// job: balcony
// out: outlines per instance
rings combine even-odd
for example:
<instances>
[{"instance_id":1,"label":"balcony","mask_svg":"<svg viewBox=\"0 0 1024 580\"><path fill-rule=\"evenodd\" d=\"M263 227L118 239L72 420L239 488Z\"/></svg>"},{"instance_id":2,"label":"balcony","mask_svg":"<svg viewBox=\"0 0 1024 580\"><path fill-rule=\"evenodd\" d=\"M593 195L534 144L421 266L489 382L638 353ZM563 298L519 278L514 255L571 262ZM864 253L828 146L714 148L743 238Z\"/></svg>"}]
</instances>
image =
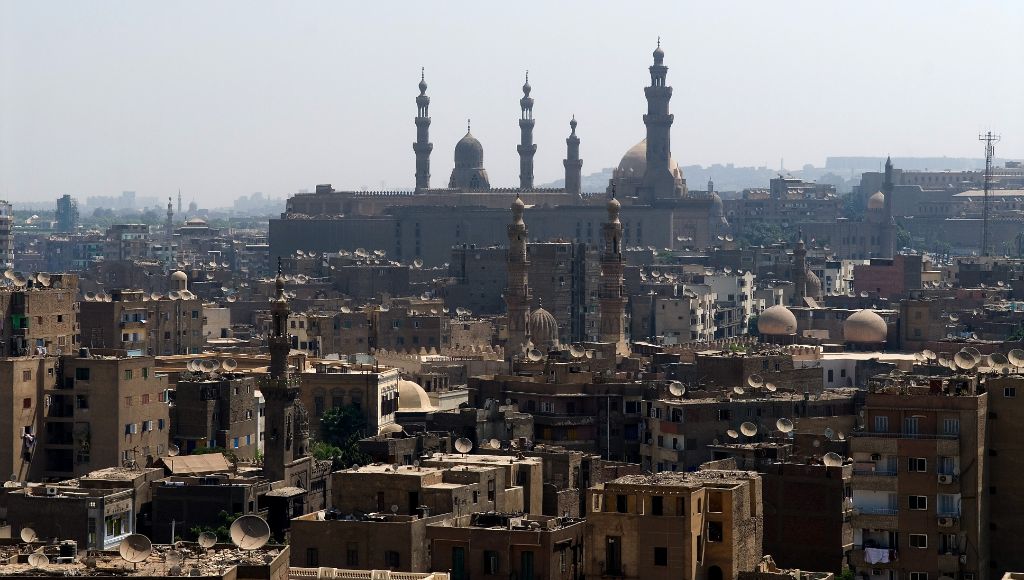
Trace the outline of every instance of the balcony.
<instances>
[{"instance_id":1,"label":"balcony","mask_svg":"<svg viewBox=\"0 0 1024 580\"><path fill-rule=\"evenodd\" d=\"M897 481L897 473L893 471L865 468L854 468L851 480L851 485L856 489L876 491L896 491Z\"/></svg>"},{"instance_id":2,"label":"balcony","mask_svg":"<svg viewBox=\"0 0 1024 580\"><path fill-rule=\"evenodd\" d=\"M898 558L898 551L884 546L872 546L866 547L856 544L850 554L850 563L855 569L862 570L869 568L879 568L894 565Z\"/></svg>"},{"instance_id":3,"label":"balcony","mask_svg":"<svg viewBox=\"0 0 1024 580\"><path fill-rule=\"evenodd\" d=\"M538 412L532 415L536 426L542 426L558 427L565 426L578 426L593 425L595 420L595 416L558 414L547 414Z\"/></svg>"},{"instance_id":4,"label":"balcony","mask_svg":"<svg viewBox=\"0 0 1024 580\"><path fill-rule=\"evenodd\" d=\"M897 529L897 523L898 510L894 508L879 508L854 506L853 511L852 524L854 528L881 529Z\"/></svg>"}]
</instances>

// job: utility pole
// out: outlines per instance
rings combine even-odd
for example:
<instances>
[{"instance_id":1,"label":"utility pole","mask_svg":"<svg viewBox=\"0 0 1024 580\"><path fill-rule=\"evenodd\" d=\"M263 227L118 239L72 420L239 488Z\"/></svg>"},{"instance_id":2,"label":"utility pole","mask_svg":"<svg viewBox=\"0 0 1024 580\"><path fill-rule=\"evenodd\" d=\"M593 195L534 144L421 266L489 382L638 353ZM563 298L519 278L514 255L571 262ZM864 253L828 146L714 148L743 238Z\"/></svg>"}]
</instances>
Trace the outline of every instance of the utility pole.
<instances>
[{"instance_id":1,"label":"utility pole","mask_svg":"<svg viewBox=\"0 0 1024 580\"><path fill-rule=\"evenodd\" d=\"M984 194L983 203L983 219L981 256L989 256L989 222L991 178L991 168L994 155L994 144L1000 140L1000 136L993 134L990 130L986 133L979 135L979 140L985 142L985 169L983 187Z\"/></svg>"}]
</instances>

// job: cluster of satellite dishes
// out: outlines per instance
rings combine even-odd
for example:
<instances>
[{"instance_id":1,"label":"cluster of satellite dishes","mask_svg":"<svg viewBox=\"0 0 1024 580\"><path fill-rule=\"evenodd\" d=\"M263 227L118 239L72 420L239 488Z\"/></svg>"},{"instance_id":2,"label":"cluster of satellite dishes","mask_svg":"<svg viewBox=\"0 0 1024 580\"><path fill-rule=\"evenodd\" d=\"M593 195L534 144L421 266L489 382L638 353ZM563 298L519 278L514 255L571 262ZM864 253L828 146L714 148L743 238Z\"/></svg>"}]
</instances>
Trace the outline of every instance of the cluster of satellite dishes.
<instances>
[{"instance_id":1,"label":"cluster of satellite dishes","mask_svg":"<svg viewBox=\"0 0 1024 580\"><path fill-rule=\"evenodd\" d=\"M196 373L212 373L220 371L227 373L233 372L238 368L238 364L236 360L232 358L227 358L220 361L210 358L205 359L193 359L186 363L186 369L191 372Z\"/></svg>"},{"instance_id":2,"label":"cluster of satellite dishes","mask_svg":"<svg viewBox=\"0 0 1024 580\"><path fill-rule=\"evenodd\" d=\"M739 386L732 387L733 393L738 396L744 396L748 394L755 394L760 390L769 393L775 392L779 389L775 384L769 381L765 381L759 374L750 374L747 379L747 387Z\"/></svg>"},{"instance_id":3,"label":"cluster of satellite dishes","mask_svg":"<svg viewBox=\"0 0 1024 580\"><path fill-rule=\"evenodd\" d=\"M192 300L198 298L195 294L188 290L172 290L166 296L159 292L143 293L142 298L143 301L158 301L166 298L170 300ZM84 302L113 302L113 297L105 291L101 290L97 292L89 291L84 293L83 298Z\"/></svg>"},{"instance_id":4,"label":"cluster of satellite dishes","mask_svg":"<svg viewBox=\"0 0 1024 580\"><path fill-rule=\"evenodd\" d=\"M36 286L44 288L52 287L57 288L62 287L62 283L58 280L55 281L49 273L41 272L34 273L27 276L12 269L8 269L4 271L2 281L4 285L11 286L18 288L24 288L27 286Z\"/></svg>"},{"instance_id":5,"label":"cluster of satellite dishes","mask_svg":"<svg viewBox=\"0 0 1024 580\"><path fill-rule=\"evenodd\" d=\"M951 356L944 353L936 353L927 349L913 355L916 362L927 365L933 364L956 371L978 370L984 368L1003 374L1018 372L1020 368L1024 366L1024 349L1013 349L1005 354L997 352L986 355L981 354L979 350L972 346L967 346Z\"/></svg>"},{"instance_id":6,"label":"cluster of satellite dishes","mask_svg":"<svg viewBox=\"0 0 1024 580\"><path fill-rule=\"evenodd\" d=\"M253 515L245 515L236 519L229 528L229 533L232 544L239 549L248 552L259 549L267 544L271 536L269 525L261 517ZM138 564L146 561L153 555L154 549L152 542L146 535L136 533L126 537L118 544L118 553L122 560L137 568ZM177 550L171 550L163 553L165 565L169 566L167 576L182 576L182 566L186 561L186 554ZM28 565L38 569L46 566L51 562L41 547L28 557ZM205 550L213 548L219 540L215 534L208 532L199 534L197 541L198 545ZM34 529L27 527L21 529L20 536L23 543L30 544L37 542L39 538ZM95 559L91 559L85 564L90 567L95 567ZM203 575L198 569L194 569L190 575L195 576Z\"/></svg>"}]
</instances>

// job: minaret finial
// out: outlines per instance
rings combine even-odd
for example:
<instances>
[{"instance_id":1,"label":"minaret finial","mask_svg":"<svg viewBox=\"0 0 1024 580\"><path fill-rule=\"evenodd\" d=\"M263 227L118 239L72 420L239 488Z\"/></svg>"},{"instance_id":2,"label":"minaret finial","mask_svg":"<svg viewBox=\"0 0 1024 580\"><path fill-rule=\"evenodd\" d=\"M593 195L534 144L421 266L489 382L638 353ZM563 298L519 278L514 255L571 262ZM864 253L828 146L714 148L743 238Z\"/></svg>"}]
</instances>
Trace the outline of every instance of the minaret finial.
<instances>
[{"instance_id":1,"label":"minaret finial","mask_svg":"<svg viewBox=\"0 0 1024 580\"><path fill-rule=\"evenodd\" d=\"M657 48L660 48L660 34L657 38Z\"/></svg>"},{"instance_id":2,"label":"minaret finial","mask_svg":"<svg viewBox=\"0 0 1024 580\"><path fill-rule=\"evenodd\" d=\"M277 270L278 276L283 276L283 269L282 260L281 256L278 256L277 261Z\"/></svg>"},{"instance_id":3,"label":"minaret finial","mask_svg":"<svg viewBox=\"0 0 1024 580\"><path fill-rule=\"evenodd\" d=\"M471 129L471 120L469 119L467 119L467 133L469 133Z\"/></svg>"},{"instance_id":4,"label":"minaret finial","mask_svg":"<svg viewBox=\"0 0 1024 580\"><path fill-rule=\"evenodd\" d=\"M425 81L425 67L421 67L421 81Z\"/></svg>"}]
</instances>

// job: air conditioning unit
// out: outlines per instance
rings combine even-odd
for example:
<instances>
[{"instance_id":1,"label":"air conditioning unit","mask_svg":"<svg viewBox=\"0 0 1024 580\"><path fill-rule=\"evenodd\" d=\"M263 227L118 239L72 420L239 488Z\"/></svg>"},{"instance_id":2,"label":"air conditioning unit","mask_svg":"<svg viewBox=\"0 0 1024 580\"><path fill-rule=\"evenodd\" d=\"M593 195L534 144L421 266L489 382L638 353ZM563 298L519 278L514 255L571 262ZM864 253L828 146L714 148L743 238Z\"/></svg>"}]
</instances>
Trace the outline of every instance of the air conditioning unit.
<instances>
[{"instance_id":1,"label":"air conditioning unit","mask_svg":"<svg viewBox=\"0 0 1024 580\"><path fill-rule=\"evenodd\" d=\"M953 483L953 476L948 474L938 474L938 484L949 484Z\"/></svg>"},{"instance_id":2,"label":"air conditioning unit","mask_svg":"<svg viewBox=\"0 0 1024 580\"><path fill-rule=\"evenodd\" d=\"M52 486L48 486L45 488L45 492L47 496L54 496L58 495L58 490L56 487Z\"/></svg>"}]
</instances>

